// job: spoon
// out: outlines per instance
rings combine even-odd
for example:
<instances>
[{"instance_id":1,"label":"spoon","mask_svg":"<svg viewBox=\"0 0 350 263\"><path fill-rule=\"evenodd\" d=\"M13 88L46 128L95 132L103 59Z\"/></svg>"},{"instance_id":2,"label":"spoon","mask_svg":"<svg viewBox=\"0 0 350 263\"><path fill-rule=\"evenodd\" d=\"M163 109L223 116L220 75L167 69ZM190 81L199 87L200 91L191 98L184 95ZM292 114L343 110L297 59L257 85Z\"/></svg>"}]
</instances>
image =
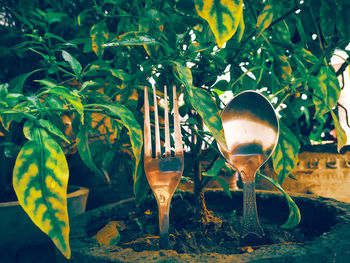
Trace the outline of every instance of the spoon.
<instances>
[{"instance_id":1,"label":"spoon","mask_svg":"<svg viewBox=\"0 0 350 263\"><path fill-rule=\"evenodd\" d=\"M257 214L255 190L255 176L257 171L267 160L271 155L275 148L278 140L279 132L279 123L273 107L269 101L257 91L243 91L237 95L226 105L221 114L227 146L219 145L220 150L227 161L240 175L243 183L243 217L242 222L241 239L245 238L249 235L256 235L259 239L263 237L264 233L259 221Z\"/></svg>"}]
</instances>

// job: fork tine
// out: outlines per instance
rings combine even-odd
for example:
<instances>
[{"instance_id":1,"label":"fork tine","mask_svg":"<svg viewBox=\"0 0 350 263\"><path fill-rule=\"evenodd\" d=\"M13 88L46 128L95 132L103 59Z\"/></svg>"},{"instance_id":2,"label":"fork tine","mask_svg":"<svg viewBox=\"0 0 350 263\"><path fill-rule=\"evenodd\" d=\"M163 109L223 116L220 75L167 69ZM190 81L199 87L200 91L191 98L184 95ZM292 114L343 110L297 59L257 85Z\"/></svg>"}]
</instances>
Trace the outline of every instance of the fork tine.
<instances>
[{"instance_id":1,"label":"fork tine","mask_svg":"<svg viewBox=\"0 0 350 263\"><path fill-rule=\"evenodd\" d=\"M159 126L158 113L157 100L156 93L156 89L154 85L153 86L153 92L154 104L155 122L155 131L156 149L156 158L159 158L161 155L160 136Z\"/></svg>"},{"instance_id":2,"label":"fork tine","mask_svg":"<svg viewBox=\"0 0 350 263\"><path fill-rule=\"evenodd\" d=\"M144 92L144 108L145 112L144 121L144 153L145 157L151 158L152 156L152 151L151 136L150 121L149 104L148 91L148 87L145 87Z\"/></svg>"},{"instance_id":3,"label":"fork tine","mask_svg":"<svg viewBox=\"0 0 350 263\"><path fill-rule=\"evenodd\" d=\"M182 139L180 125L180 120L178 106L178 101L176 93L176 88L174 84L173 89L173 100L174 118L174 129L175 151L175 155L181 155L183 154Z\"/></svg>"},{"instance_id":4,"label":"fork tine","mask_svg":"<svg viewBox=\"0 0 350 263\"><path fill-rule=\"evenodd\" d=\"M164 103L165 127L165 155L168 156L170 155L170 140L169 123L168 106L167 88L168 87L164 86Z\"/></svg>"}]
</instances>

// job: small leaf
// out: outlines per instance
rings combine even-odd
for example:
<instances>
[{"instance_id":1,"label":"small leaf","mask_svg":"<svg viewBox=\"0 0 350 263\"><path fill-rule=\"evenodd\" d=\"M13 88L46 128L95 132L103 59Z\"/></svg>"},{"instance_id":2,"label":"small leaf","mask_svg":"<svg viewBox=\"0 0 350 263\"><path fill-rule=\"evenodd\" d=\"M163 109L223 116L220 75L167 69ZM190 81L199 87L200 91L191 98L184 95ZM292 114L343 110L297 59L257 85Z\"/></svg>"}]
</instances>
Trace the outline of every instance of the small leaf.
<instances>
[{"instance_id":1,"label":"small leaf","mask_svg":"<svg viewBox=\"0 0 350 263\"><path fill-rule=\"evenodd\" d=\"M33 127L31 140L25 143L17 157L13 173L13 184L19 203L34 223L45 233L49 236L66 258L70 258L69 235L69 224L67 208L67 188L69 171L65 156L60 146L44 129Z\"/></svg>"},{"instance_id":2,"label":"small leaf","mask_svg":"<svg viewBox=\"0 0 350 263\"><path fill-rule=\"evenodd\" d=\"M257 174L268 181L273 185L283 194L287 201L289 208L289 212L290 210L289 216L287 220L281 227L281 228L285 228L287 229L292 228L296 226L300 223L301 219L301 215L298 207L291 197L286 193L278 182L272 178L269 177L259 173Z\"/></svg>"},{"instance_id":3,"label":"small leaf","mask_svg":"<svg viewBox=\"0 0 350 263\"><path fill-rule=\"evenodd\" d=\"M275 150L272 155L273 167L278 176L278 180L281 185L284 180L296 166L298 161L298 154L300 149L300 145L299 141L296 137L284 123L280 120L280 131L278 143Z\"/></svg>"},{"instance_id":4,"label":"small leaf","mask_svg":"<svg viewBox=\"0 0 350 263\"><path fill-rule=\"evenodd\" d=\"M273 17L273 9L271 5L265 5L264 9L261 12L258 17L256 26L257 30L257 36L260 36L263 32L265 29L269 27L272 21Z\"/></svg>"},{"instance_id":5,"label":"small leaf","mask_svg":"<svg viewBox=\"0 0 350 263\"><path fill-rule=\"evenodd\" d=\"M212 177L217 176L222 169L226 167L225 163L226 163L225 159L220 158L218 159L217 159L211 169L206 172L203 172L203 176L208 176Z\"/></svg>"},{"instance_id":6,"label":"small leaf","mask_svg":"<svg viewBox=\"0 0 350 263\"><path fill-rule=\"evenodd\" d=\"M232 198L232 197L228 183L221 177L217 176L213 176L212 179L217 181L220 185L224 191L228 196Z\"/></svg>"},{"instance_id":7,"label":"small leaf","mask_svg":"<svg viewBox=\"0 0 350 263\"><path fill-rule=\"evenodd\" d=\"M199 16L206 20L215 36L218 46L221 48L225 42L229 40L236 32L240 24L241 27L240 38L241 38L242 31L244 23L241 22L243 14L243 0L227 0L223 1L207 0L195 0L195 7Z\"/></svg>"},{"instance_id":8,"label":"small leaf","mask_svg":"<svg viewBox=\"0 0 350 263\"><path fill-rule=\"evenodd\" d=\"M157 40L149 36L143 32L128 32L113 39L109 42L105 44L103 44L103 47L124 46L135 45L154 45L159 44Z\"/></svg>"},{"instance_id":9,"label":"small leaf","mask_svg":"<svg viewBox=\"0 0 350 263\"><path fill-rule=\"evenodd\" d=\"M333 111L331 111L331 115L333 119L335 127L337 138L337 149L339 153L342 148L342 147L346 145L347 141L347 137L346 133L342 127L341 126L337 117Z\"/></svg>"},{"instance_id":10,"label":"small leaf","mask_svg":"<svg viewBox=\"0 0 350 263\"><path fill-rule=\"evenodd\" d=\"M82 70L82 66L81 65L76 58L75 58L70 54L67 52L63 50L62 52L62 56L66 62L67 61L69 63L77 78L78 78Z\"/></svg>"},{"instance_id":11,"label":"small leaf","mask_svg":"<svg viewBox=\"0 0 350 263\"><path fill-rule=\"evenodd\" d=\"M97 234L93 236L101 246L106 248L113 247L118 244L121 238L120 234L117 227L118 225L118 221L109 221L103 228L97 232Z\"/></svg>"},{"instance_id":12,"label":"small leaf","mask_svg":"<svg viewBox=\"0 0 350 263\"><path fill-rule=\"evenodd\" d=\"M104 52L104 48L103 46L109 37L109 35L106 23L107 22L103 21L98 23L91 27L90 34L92 42L92 47L94 51L99 58L102 58Z\"/></svg>"},{"instance_id":13,"label":"small leaf","mask_svg":"<svg viewBox=\"0 0 350 263\"><path fill-rule=\"evenodd\" d=\"M276 55L275 57L274 55L274 60L273 64L275 75L282 81L283 81L287 82L291 76L292 72L292 68L289 62L287 57L283 55Z\"/></svg>"}]
</instances>

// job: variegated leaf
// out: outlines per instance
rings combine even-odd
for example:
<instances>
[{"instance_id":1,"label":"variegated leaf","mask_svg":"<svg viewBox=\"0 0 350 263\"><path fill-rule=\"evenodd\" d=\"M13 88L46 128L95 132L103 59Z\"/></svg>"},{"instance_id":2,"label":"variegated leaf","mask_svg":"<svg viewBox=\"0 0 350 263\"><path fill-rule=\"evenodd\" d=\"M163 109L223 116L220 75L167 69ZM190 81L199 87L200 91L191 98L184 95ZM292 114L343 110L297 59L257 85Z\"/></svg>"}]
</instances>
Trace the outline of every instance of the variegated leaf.
<instances>
[{"instance_id":1,"label":"variegated leaf","mask_svg":"<svg viewBox=\"0 0 350 263\"><path fill-rule=\"evenodd\" d=\"M195 0L195 6L198 14L204 19L208 22L211 29L215 36L218 46L221 48L225 42L229 40L236 32L242 18L243 14L243 0L224 0L220 1L210 0Z\"/></svg>"},{"instance_id":2,"label":"variegated leaf","mask_svg":"<svg viewBox=\"0 0 350 263\"><path fill-rule=\"evenodd\" d=\"M300 145L299 141L296 137L286 125L280 120L280 131L278 143L275 150L272 155L273 167L278 176L278 180L281 185L287 175L288 176L297 164L298 160L298 154L300 149Z\"/></svg>"},{"instance_id":3,"label":"variegated leaf","mask_svg":"<svg viewBox=\"0 0 350 263\"><path fill-rule=\"evenodd\" d=\"M29 127L28 128L31 132L30 136L31 140L24 145L17 157L13 173L13 185L20 204L31 219L39 228L49 236L57 247L65 257L70 258L69 233L69 224L67 208L67 188L69 172L67 162L64 153L59 145L43 128Z\"/></svg>"},{"instance_id":4,"label":"variegated leaf","mask_svg":"<svg viewBox=\"0 0 350 263\"><path fill-rule=\"evenodd\" d=\"M261 12L258 17L256 26L257 30L257 35L260 36L263 32L265 29L269 27L272 21L273 17L273 9L271 5L265 5L264 9Z\"/></svg>"},{"instance_id":5,"label":"variegated leaf","mask_svg":"<svg viewBox=\"0 0 350 263\"><path fill-rule=\"evenodd\" d=\"M192 84L192 74L189 68L184 66L177 62L173 62L175 65L175 74L179 80L185 87L189 95L190 102L193 107L198 113L202 118L205 124L209 129L216 140L223 148L227 148L223 130L222 122L219 111L209 92L201 88L194 87Z\"/></svg>"},{"instance_id":6,"label":"variegated leaf","mask_svg":"<svg viewBox=\"0 0 350 263\"><path fill-rule=\"evenodd\" d=\"M104 48L103 46L109 37L109 35L106 23L107 22L103 21L98 23L93 26L92 27L90 31L90 35L92 42L92 48L96 54L99 58L102 58L104 52Z\"/></svg>"},{"instance_id":7,"label":"variegated leaf","mask_svg":"<svg viewBox=\"0 0 350 263\"><path fill-rule=\"evenodd\" d=\"M287 82L291 76L292 72L292 68L288 60L287 56L281 55L275 55L273 64L275 75L282 81L283 81Z\"/></svg>"},{"instance_id":8,"label":"variegated leaf","mask_svg":"<svg viewBox=\"0 0 350 263\"><path fill-rule=\"evenodd\" d=\"M319 72L318 77L311 76L308 81L309 86L311 86L315 95L313 96L313 100L316 108L315 117L321 116L330 111L335 107L340 96L341 89L337 78L333 68L331 67L322 67Z\"/></svg>"},{"instance_id":9,"label":"variegated leaf","mask_svg":"<svg viewBox=\"0 0 350 263\"><path fill-rule=\"evenodd\" d=\"M331 111L331 115L333 119L336 133L337 137L337 149L339 153L342 148L342 147L346 145L347 141L347 137L346 133L342 127L341 126L339 122L338 118L333 111Z\"/></svg>"}]
</instances>

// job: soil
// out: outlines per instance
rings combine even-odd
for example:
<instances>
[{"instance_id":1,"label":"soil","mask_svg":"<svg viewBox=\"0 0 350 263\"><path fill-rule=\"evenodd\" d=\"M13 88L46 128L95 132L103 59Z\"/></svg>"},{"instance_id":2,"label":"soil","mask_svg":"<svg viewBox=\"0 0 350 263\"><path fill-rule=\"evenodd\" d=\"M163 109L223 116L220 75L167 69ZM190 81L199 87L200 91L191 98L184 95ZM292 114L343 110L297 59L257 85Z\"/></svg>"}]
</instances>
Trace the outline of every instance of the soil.
<instances>
[{"instance_id":1,"label":"soil","mask_svg":"<svg viewBox=\"0 0 350 263\"><path fill-rule=\"evenodd\" d=\"M273 244L301 244L313 238L314 234L303 232L302 228L298 227L291 229L283 229L275 222L265 218L261 218L261 224L265 233L264 237L261 239L253 235L242 240L239 233L242 216L239 211L232 209L229 211L224 211L218 207L207 205L217 219L204 226L199 224L190 201L179 195L171 202L169 234L170 232L170 247L178 253L205 253L236 254L251 252L258 248ZM135 251L158 251L158 215L156 202L151 200L133 212L124 220L120 220L117 224L121 239L114 251L121 250L127 248L131 248Z\"/></svg>"}]
</instances>

